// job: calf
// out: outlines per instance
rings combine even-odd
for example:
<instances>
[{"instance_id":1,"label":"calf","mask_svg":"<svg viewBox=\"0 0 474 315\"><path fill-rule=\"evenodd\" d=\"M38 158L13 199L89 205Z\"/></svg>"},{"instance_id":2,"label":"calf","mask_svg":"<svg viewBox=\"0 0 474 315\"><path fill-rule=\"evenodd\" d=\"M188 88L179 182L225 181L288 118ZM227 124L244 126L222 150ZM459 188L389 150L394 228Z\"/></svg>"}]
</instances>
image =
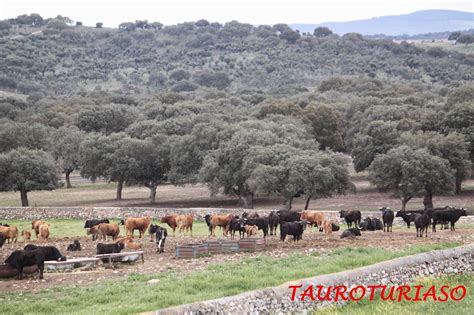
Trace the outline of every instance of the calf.
<instances>
[{"instance_id":1,"label":"calf","mask_svg":"<svg viewBox=\"0 0 474 315\"><path fill-rule=\"evenodd\" d=\"M298 212L290 210L280 210L276 212L279 218L279 222L280 224L284 222L291 222L300 221L301 219L301 212Z\"/></svg>"},{"instance_id":2,"label":"calf","mask_svg":"<svg viewBox=\"0 0 474 315\"><path fill-rule=\"evenodd\" d=\"M353 222L356 228L359 226L360 226L361 218L361 212L357 210L341 210L339 211L340 215L340 218L344 218L349 229L351 228Z\"/></svg>"},{"instance_id":3,"label":"calf","mask_svg":"<svg viewBox=\"0 0 474 315\"><path fill-rule=\"evenodd\" d=\"M163 216L160 221L162 223L166 223L171 228L173 232L173 236L175 236L175 232L177 225L176 219L177 215L165 215L167 216Z\"/></svg>"},{"instance_id":4,"label":"calf","mask_svg":"<svg viewBox=\"0 0 474 315\"><path fill-rule=\"evenodd\" d=\"M46 240L48 239L50 234L49 229L49 224L41 224L38 229L39 229L39 234L42 240Z\"/></svg>"},{"instance_id":5,"label":"calf","mask_svg":"<svg viewBox=\"0 0 474 315\"><path fill-rule=\"evenodd\" d=\"M15 227L10 227L0 226L0 233L2 233L3 234L5 239L7 242L8 243L12 242L16 243L17 242L18 234L18 229Z\"/></svg>"},{"instance_id":6,"label":"calf","mask_svg":"<svg viewBox=\"0 0 474 315\"><path fill-rule=\"evenodd\" d=\"M279 216L274 212L276 211L271 211L268 217L270 235L276 235L276 230L278 226L279 222Z\"/></svg>"},{"instance_id":7,"label":"calf","mask_svg":"<svg viewBox=\"0 0 474 315\"><path fill-rule=\"evenodd\" d=\"M26 230L22 230L21 235L22 236L24 241L27 242L25 241L30 241L31 237L31 233L30 232Z\"/></svg>"},{"instance_id":8,"label":"calf","mask_svg":"<svg viewBox=\"0 0 474 315\"><path fill-rule=\"evenodd\" d=\"M254 225L258 227L258 230L262 230L264 235L264 237L265 239L268 234L268 224L269 226L268 219L266 218L257 218L253 219L243 219L244 221L244 225Z\"/></svg>"},{"instance_id":9,"label":"calf","mask_svg":"<svg viewBox=\"0 0 474 315\"><path fill-rule=\"evenodd\" d=\"M258 230L258 227L254 225L247 225L243 228L245 228L245 232L247 235L247 237L250 237L257 234Z\"/></svg>"},{"instance_id":10,"label":"calf","mask_svg":"<svg viewBox=\"0 0 474 315\"><path fill-rule=\"evenodd\" d=\"M407 224L407 228L410 228L410 223L413 222L414 222L416 214L417 213L406 211L398 211L395 216L396 217L401 217L406 224Z\"/></svg>"},{"instance_id":11,"label":"calf","mask_svg":"<svg viewBox=\"0 0 474 315\"><path fill-rule=\"evenodd\" d=\"M116 243L123 243L125 248L136 250L141 249L142 247L142 245L134 242L132 237L131 236L127 236L116 240Z\"/></svg>"},{"instance_id":12,"label":"calf","mask_svg":"<svg viewBox=\"0 0 474 315\"><path fill-rule=\"evenodd\" d=\"M355 238L357 236L361 236L361 233L359 228L349 228L351 229L347 229L341 234L340 238Z\"/></svg>"},{"instance_id":13,"label":"calf","mask_svg":"<svg viewBox=\"0 0 474 315\"><path fill-rule=\"evenodd\" d=\"M392 228L394 217L394 213L391 209L384 207L380 208L380 210L381 212L382 210L383 229L384 232L392 232Z\"/></svg>"},{"instance_id":14,"label":"calf","mask_svg":"<svg viewBox=\"0 0 474 315\"><path fill-rule=\"evenodd\" d=\"M156 234L155 235L155 237L157 245L157 252L159 253L163 253L164 251L164 247L167 235L167 229L165 228L163 228L157 225L152 225L152 228L150 228L150 233Z\"/></svg>"},{"instance_id":15,"label":"calf","mask_svg":"<svg viewBox=\"0 0 474 315\"><path fill-rule=\"evenodd\" d=\"M101 220L96 219L92 219L90 220L86 220L85 225L84 223L84 228L92 228L92 227L101 223L110 223L108 219L99 219Z\"/></svg>"},{"instance_id":16,"label":"calf","mask_svg":"<svg viewBox=\"0 0 474 315\"><path fill-rule=\"evenodd\" d=\"M428 228L431 222L431 219L428 214L424 213L425 214L417 214L415 215L415 219L414 221L417 232L417 237L423 237L423 232L425 232L425 237L427 237L427 234Z\"/></svg>"},{"instance_id":17,"label":"calf","mask_svg":"<svg viewBox=\"0 0 474 315\"><path fill-rule=\"evenodd\" d=\"M81 251L81 245L79 241L78 240L74 240L73 243L69 244L67 248L67 251Z\"/></svg>"},{"instance_id":18,"label":"calf","mask_svg":"<svg viewBox=\"0 0 474 315\"><path fill-rule=\"evenodd\" d=\"M333 223L332 222L328 220L324 220L322 223L322 228L324 233L327 234L331 234L333 230L332 227L333 227Z\"/></svg>"},{"instance_id":19,"label":"calf","mask_svg":"<svg viewBox=\"0 0 474 315\"><path fill-rule=\"evenodd\" d=\"M284 222L280 224L280 239L281 241L285 241L286 235L292 235L293 237L293 241L298 241L302 239L302 236L308 222L304 221L299 221L297 222Z\"/></svg>"}]
</instances>

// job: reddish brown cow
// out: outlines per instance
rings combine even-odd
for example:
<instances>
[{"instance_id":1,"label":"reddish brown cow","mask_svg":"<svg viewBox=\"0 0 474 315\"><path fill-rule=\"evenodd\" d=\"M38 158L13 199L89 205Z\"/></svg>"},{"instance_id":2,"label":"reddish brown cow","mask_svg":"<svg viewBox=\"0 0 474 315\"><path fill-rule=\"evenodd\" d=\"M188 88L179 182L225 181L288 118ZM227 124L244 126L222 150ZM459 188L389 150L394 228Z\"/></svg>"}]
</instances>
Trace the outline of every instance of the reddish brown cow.
<instances>
[{"instance_id":1,"label":"reddish brown cow","mask_svg":"<svg viewBox=\"0 0 474 315\"><path fill-rule=\"evenodd\" d=\"M120 233L120 229L118 224L110 223L112 224L105 223L101 223L90 228L90 233L98 236L99 241L101 239L105 241L107 240L107 236L111 236L114 241L117 238Z\"/></svg>"},{"instance_id":2,"label":"reddish brown cow","mask_svg":"<svg viewBox=\"0 0 474 315\"><path fill-rule=\"evenodd\" d=\"M180 233L190 231L192 237L192 230L193 220L193 216L191 215L179 215L177 216L176 217L176 223Z\"/></svg>"},{"instance_id":3,"label":"reddish brown cow","mask_svg":"<svg viewBox=\"0 0 474 315\"><path fill-rule=\"evenodd\" d=\"M127 235L131 235L133 237L134 230L139 230L139 238L143 238L144 234L151 222L151 218L147 216L148 217L136 218L128 218L125 220L120 221L124 224L126 229Z\"/></svg>"},{"instance_id":4,"label":"reddish brown cow","mask_svg":"<svg viewBox=\"0 0 474 315\"><path fill-rule=\"evenodd\" d=\"M211 233L212 236L215 236L215 228L218 226L223 227L223 236L227 236L229 228L230 221L234 218L234 215L230 214L226 215L212 215L210 219L210 223Z\"/></svg>"},{"instance_id":5,"label":"reddish brown cow","mask_svg":"<svg viewBox=\"0 0 474 315\"><path fill-rule=\"evenodd\" d=\"M173 231L173 236L175 236L175 231L177 226L177 222L176 221L177 215L165 215L167 216L163 216L160 221L161 223L165 223L169 225Z\"/></svg>"},{"instance_id":6,"label":"reddish brown cow","mask_svg":"<svg viewBox=\"0 0 474 315\"><path fill-rule=\"evenodd\" d=\"M32 222L32 228L35 232L36 237L38 240L39 230L39 226L43 224L47 224L49 225L46 221L40 220L35 220L33 221Z\"/></svg>"},{"instance_id":7,"label":"reddish brown cow","mask_svg":"<svg viewBox=\"0 0 474 315\"><path fill-rule=\"evenodd\" d=\"M0 226L0 233L4 236L8 243L11 242L17 243L18 232L18 229L15 227L10 227Z\"/></svg>"},{"instance_id":8,"label":"reddish brown cow","mask_svg":"<svg viewBox=\"0 0 474 315\"><path fill-rule=\"evenodd\" d=\"M311 227L311 225L315 225L320 229L318 230L322 231L322 223L325 219L325 217L324 213L316 211L303 211L301 215L301 220L305 220L309 222Z\"/></svg>"}]
</instances>

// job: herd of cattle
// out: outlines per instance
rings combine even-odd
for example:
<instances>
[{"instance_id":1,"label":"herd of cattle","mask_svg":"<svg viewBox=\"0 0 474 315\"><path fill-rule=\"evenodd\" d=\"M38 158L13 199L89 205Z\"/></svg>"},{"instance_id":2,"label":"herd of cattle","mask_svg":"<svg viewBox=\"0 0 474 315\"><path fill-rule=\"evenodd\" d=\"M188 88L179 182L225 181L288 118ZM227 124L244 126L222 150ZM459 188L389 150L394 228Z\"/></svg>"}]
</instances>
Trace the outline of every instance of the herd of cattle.
<instances>
[{"instance_id":1,"label":"herd of cattle","mask_svg":"<svg viewBox=\"0 0 474 315\"><path fill-rule=\"evenodd\" d=\"M238 231L240 237L256 235L261 230L265 239L268 235L276 235L277 228L280 227L280 240L285 241L287 235L293 236L294 241L301 240L306 227L316 227L318 231L328 234L339 230L339 224L327 218L323 212L315 211L301 211L281 210L271 212L266 216L261 216L257 213L243 213L242 216L230 214L224 215L206 215L204 219L209 229L209 236L215 236L215 228L220 227L224 236L229 236L233 239ZM448 229L447 224L451 224L451 230L455 230L455 224L461 216L467 216L466 210L447 206L442 208L400 211L396 213L388 208L380 208L382 219L367 217L362 220L361 212L357 210L343 210L339 211L340 218L346 222L348 228L342 232L340 238L354 238L361 235L361 231L371 231L382 230L386 232L392 232L392 226L395 217L401 217L408 227L414 222L418 237L427 236L428 229L432 224L432 231L436 233L436 225L441 223L441 229ZM87 235L92 235L92 240L106 241L109 236L114 242L110 244L98 243L96 247L96 255L119 253L125 248L137 250L141 248L141 243L134 243L134 231L138 230L140 239L144 236L147 229L152 241L156 241L158 254L164 252L164 247L167 235L167 229L152 223L152 219L149 217L120 219L119 224L112 223L107 219L95 219L86 221L84 225ZM66 257L61 254L58 249L52 246L37 246L29 244L24 249L13 252L4 262L17 270L17 278L22 279L23 267L37 265L40 273L40 280L43 276L44 261L53 260L66 260ZM193 215L165 215L159 221L168 225L172 230L174 235L177 228L182 233L189 232L192 237ZM0 223L0 249L5 242L16 242L18 237L18 228ZM34 220L31 225L37 239L42 240L48 240L50 224L42 220ZM80 241L76 240L68 246L67 251L81 251ZM24 229L21 234L25 242L30 240L32 233ZM124 225L127 236L119 238L120 230L119 225Z\"/></svg>"}]
</instances>

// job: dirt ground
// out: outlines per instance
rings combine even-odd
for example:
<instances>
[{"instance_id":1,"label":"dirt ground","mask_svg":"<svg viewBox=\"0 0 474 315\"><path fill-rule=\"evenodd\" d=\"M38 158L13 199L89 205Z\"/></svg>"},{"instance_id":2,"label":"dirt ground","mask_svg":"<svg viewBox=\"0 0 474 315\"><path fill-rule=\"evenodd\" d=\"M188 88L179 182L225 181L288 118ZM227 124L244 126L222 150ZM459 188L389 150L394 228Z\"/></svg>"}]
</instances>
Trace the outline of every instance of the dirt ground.
<instances>
[{"instance_id":1,"label":"dirt ground","mask_svg":"<svg viewBox=\"0 0 474 315\"><path fill-rule=\"evenodd\" d=\"M113 279L119 279L133 273L145 274L166 272L172 269L182 272L190 272L202 270L211 264L234 262L247 258L263 255L279 258L283 258L295 253L306 254L317 252L322 254L335 248L352 246L359 247L379 247L396 250L414 244L457 242L464 244L472 243L474 239L474 228L459 228L455 231L438 231L434 233L428 233L428 239L416 238L415 228L396 230L392 233L374 232L363 232L362 236L354 240L340 239L340 234L345 226L341 226L341 231L328 235L318 232L314 229L305 231L303 240L298 243L292 241L280 242L278 236L268 236L264 251L251 253L220 254L194 259L175 259L175 245L192 242L197 242L209 239L208 237L193 237L180 235L170 236L166 239L165 253L156 254L156 245L147 238L139 240L135 238L137 242L141 243L145 254L145 263L137 262L133 264L117 264L112 268L102 263L94 270L82 271L77 269L71 272L46 272L43 280L39 280L37 273L26 275L25 279L21 281L13 279L0 279L0 293L19 291L36 291L52 287L69 285L78 286L90 285ZM90 237L78 237L84 250L78 252L67 252L66 247L72 242L73 238L52 239L47 245L54 245L65 255L69 258L86 257L93 257L95 253L96 242L91 241ZM4 261L14 249L21 249L26 243L12 244L5 244L0 251L0 261ZM216 231L218 238L222 235Z\"/></svg>"}]
</instances>

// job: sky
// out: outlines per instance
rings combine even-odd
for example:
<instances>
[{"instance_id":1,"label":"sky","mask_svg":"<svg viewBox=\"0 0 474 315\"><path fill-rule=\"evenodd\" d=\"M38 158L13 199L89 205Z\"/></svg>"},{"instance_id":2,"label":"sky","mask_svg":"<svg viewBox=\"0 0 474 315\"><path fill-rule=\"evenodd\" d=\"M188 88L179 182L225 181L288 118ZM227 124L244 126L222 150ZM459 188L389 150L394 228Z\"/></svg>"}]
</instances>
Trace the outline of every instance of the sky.
<instances>
[{"instance_id":1,"label":"sky","mask_svg":"<svg viewBox=\"0 0 474 315\"><path fill-rule=\"evenodd\" d=\"M140 20L157 21L167 25L203 19L213 22L223 23L234 20L253 24L300 23L315 23L356 20L389 15L405 14L420 10L439 9L446 9L473 12L474 1L464 0L364 0L360 1L340 0L212 0L201 1L181 0L59 0L0 0L0 20L15 17L22 14L38 13L44 18L53 17L60 15L69 17L74 21L81 21L85 25L93 25L97 22L103 22L105 27L116 27L122 22Z\"/></svg>"}]
</instances>

